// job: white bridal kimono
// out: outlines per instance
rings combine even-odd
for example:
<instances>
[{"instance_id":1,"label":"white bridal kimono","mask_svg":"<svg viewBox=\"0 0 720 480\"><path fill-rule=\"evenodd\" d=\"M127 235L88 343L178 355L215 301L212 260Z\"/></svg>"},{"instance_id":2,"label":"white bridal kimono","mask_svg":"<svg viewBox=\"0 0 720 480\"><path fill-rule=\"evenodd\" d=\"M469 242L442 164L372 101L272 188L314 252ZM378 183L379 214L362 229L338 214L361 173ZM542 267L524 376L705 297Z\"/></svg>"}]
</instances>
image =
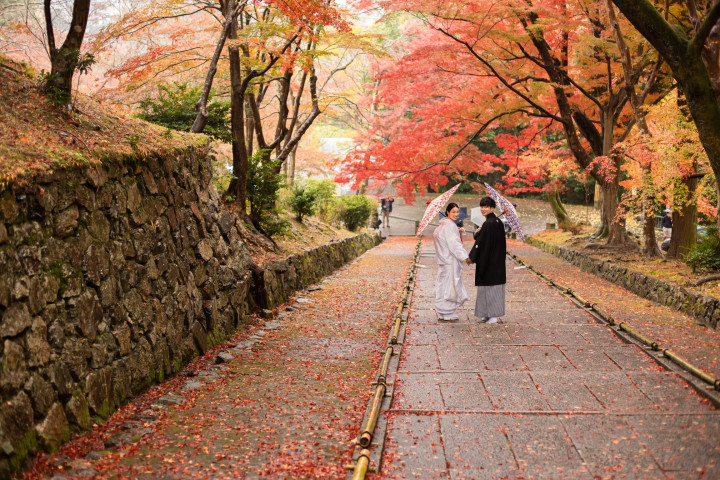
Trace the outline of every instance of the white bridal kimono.
<instances>
[{"instance_id":1,"label":"white bridal kimono","mask_svg":"<svg viewBox=\"0 0 720 480\"><path fill-rule=\"evenodd\" d=\"M435 307L438 314L444 317L453 316L455 312L469 297L462 280L462 270L464 262L468 258L468 254L463 247L458 227L450 218L445 218L440 221L439 226L433 233L438 269L435 290Z\"/></svg>"}]
</instances>

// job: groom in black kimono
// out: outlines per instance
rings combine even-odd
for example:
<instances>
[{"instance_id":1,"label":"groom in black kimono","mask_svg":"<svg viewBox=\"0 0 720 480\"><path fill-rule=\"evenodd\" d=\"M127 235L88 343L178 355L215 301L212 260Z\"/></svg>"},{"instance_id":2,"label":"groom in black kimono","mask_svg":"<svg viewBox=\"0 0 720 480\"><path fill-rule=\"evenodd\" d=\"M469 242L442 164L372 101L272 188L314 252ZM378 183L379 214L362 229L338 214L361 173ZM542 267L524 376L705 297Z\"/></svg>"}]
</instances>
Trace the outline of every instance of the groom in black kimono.
<instances>
[{"instance_id":1,"label":"groom in black kimono","mask_svg":"<svg viewBox=\"0 0 720 480\"><path fill-rule=\"evenodd\" d=\"M476 263L475 284L477 288L477 295L474 315L486 323L497 323L505 313L505 295L506 273L505 267L506 247L505 230L502 222L494 213L496 202L490 197L485 197L480 202L481 212L486 219L482 226L474 233L475 242L469 253L468 264Z\"/></svg>"}]
</instances>

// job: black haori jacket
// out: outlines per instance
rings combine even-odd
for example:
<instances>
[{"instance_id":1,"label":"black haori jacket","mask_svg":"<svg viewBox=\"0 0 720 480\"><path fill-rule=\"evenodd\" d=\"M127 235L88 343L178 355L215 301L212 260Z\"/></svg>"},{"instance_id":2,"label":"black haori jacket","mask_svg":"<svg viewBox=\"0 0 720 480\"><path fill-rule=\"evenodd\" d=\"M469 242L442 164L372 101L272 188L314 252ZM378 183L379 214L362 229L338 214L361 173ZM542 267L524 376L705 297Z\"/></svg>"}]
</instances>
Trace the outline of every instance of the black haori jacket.
<instances>
[{"instance_id":1,"label":"black haori jacket","mask_svg":"<svg viewBox=\"0 0 720 480\"><path fill-rule=\"evenodd\" d=\"M475 286L489 286L505 284L506 280L505 258L506 256L506 244L505 233L503 224L494 213L490 213L483 224L480 231L474 234L475 242L469 253L470 258L476 265Z\"/></svg>"}]
</instances>

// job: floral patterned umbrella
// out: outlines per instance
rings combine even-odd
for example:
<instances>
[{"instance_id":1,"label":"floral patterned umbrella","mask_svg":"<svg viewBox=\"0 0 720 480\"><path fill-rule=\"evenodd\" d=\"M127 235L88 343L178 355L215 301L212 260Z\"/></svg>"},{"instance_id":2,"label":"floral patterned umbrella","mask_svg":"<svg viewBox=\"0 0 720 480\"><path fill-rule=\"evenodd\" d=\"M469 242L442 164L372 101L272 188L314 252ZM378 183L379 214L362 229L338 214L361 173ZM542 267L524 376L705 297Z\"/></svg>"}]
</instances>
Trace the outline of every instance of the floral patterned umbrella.
<instances>
[{"instance_id":1,"label":"floral patterned umbrella","mask_svg":"<svg viewBox=\"0 0 720 480\"><path fill-rule=\"evenodd\" d=\"M441 210L460 185L458 184L429 203L419 225L416 235L420 236L423 231L431 221Z\"/></svg>"},{"instance_id":2,"label":"floral patterned umbrella","mask_svg":"<svg viewBox=\"0 0 720 480\"><path fill-rule=\"evenodd\" d=\"M498 210L504 211L506 220L510 227L517 234L517 238L524 242L524 235L515 209L512 203L486 183L484 185L490 197L494 199L497 205Z\"/></svg>"}]
</instances>

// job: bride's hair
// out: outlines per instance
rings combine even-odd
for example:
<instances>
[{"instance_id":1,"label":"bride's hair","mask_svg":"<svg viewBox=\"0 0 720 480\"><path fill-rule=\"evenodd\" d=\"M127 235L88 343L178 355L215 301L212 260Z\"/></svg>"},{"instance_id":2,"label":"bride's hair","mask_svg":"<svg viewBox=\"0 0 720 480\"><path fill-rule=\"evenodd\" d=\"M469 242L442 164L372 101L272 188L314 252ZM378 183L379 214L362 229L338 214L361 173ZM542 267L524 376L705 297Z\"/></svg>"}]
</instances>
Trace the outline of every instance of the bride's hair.
<instances>
[{"instance_id":1,"label":"bride's hair","mask_svg":"<svg viewBox=\"0 0 720 480\"><path fill-rule=\"evenodd\" d=\"M452 202L447 205L445 213L448 214L454 208L459 208L458 204Z\"/></svg>"}]
</instances>

